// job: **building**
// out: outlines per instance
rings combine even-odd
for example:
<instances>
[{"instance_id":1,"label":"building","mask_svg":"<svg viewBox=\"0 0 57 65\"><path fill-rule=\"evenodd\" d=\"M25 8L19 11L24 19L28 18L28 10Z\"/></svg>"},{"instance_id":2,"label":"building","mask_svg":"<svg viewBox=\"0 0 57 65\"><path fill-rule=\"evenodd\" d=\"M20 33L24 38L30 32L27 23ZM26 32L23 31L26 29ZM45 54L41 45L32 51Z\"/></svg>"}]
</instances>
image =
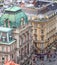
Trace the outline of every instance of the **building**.
<instances>
[{"instance_id":1,"label":"building","mask_svg":"<svg viewBox=\"0 0 57 65\"><path fill-rule=\"evenodd\" d=\"M16 40L12 38L12 29L11 28L1 27L0 28L0 64L3 65L4 64L4 60L11 60L9 59L13 58L12 53L12 51L14 55L16 52L15 49L13 52L13 49L17 48L16 47ZM14 57L15 57L16 56L14 56Z\"/></svg>"},{"instance_id":2,"label":"building","mask_svg":"<svg viewBox=\"0 0 57 65\"><path fill-rule=\"evenodd\" d=\"M47 2L42 1L38 1L34 4L31 4L35 6L28 6L30 7L27 6L23 7L23 9L26 13L28 16L28 18L30 22L32 25L33 41L36 51L35 49L35 54L39 57L37 58L43 59L47 58L49 52L51 52L52 48L52 46L56 47L56 50L57 48L56 44L57 45L56 43L57 37L56 38L57 34L56 36L57 30L57 25L56 27L57 23L57 17L56 19L57 15L57 6L56 8L57 4L57 3ZM28 5L30 5L29 3Z\"/></svg>"},{"instance_id":3,"label":"building","mask_svg":"<svg viewBox=\"0 0 57 65\"><path fill-rule=\"evenodd\" d=\"M16 62L16 63L20 63L22 65L29 65L31 62L31 58L32 48L31 50L32 44L32 38L31 34L32 36L31 31L31 26L28 21L28 19L26 15L22 10L21 8L14 6L11 7L6 9L5 10L5 11L3 15L1 16L0 21L0 32L1 36L0 51L0 56L1 59L0 62L1 65L2 61L8 60L12 60Z\"/></svg>"}]
</instances>

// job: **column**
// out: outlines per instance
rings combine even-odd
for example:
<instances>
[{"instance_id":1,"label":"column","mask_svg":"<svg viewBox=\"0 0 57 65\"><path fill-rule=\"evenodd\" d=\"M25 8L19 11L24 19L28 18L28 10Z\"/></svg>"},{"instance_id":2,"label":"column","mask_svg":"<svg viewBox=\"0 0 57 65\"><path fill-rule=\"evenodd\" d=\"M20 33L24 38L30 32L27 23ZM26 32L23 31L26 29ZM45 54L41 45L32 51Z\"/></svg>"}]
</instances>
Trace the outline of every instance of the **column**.
<instances>
[{"instance_id":1,"label":"column","mask_svg":"<svg viewBox=\"0 0 57 65\"><path fill-rule=\"evenodd\" d=\"M9 33L7 33L7 42L9 42Z\"/></svg>"},{"instance_id":2,"label":"column","mask_svg":"<svg viewBox=\"0 0 57 65\"><path fill-rule=\"evenodd\" d=\"M0 34L0 40L2 36L2 35L1 31Z\"/></svg>"}]
</instances>

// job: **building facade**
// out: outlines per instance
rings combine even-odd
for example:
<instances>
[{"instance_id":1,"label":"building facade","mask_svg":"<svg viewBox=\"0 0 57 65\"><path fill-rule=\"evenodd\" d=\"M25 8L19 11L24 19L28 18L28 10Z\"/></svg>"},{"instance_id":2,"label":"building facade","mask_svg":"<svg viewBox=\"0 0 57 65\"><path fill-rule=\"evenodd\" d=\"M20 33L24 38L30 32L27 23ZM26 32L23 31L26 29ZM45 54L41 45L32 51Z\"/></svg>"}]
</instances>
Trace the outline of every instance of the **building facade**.
<instances>
[{"instance_id":1,"label":"building facade","mask_svg":"<svg viewBox=\"0 0 57 65\"><path fill-rule=\"evenodd\" d=\"M0 47L2 47L0 53L1 51L0 56L2 58L1 62L0 60L1 64L3 59L3 61L7 60L11 60L15 61L15 62L20 64L21 65L30 65L31 63L31 58L32 48L31 50L32 44L32 37L31 30L31 26L28 21L28 19L26 15L22 10L21 8L14 6L15 7L11 7L7 9L6 8L4 14L2 15L0 19L1 19L0 22L0 27L3 27L0 29L4 28L2 29L4 30L0 30L2 34L3 32L3 36L4 38L2 38L3 40L1 41L7 41L10 43L5 44L4 42L0 44ZM11 43L10 42L12 42L8 39L11 39L12 38L16 41ZM11 32L9 31L9 27L11 30L12 28ZM10 33L12 32L11 36L10 34ZM4 34L4 31L6 33ZM4 35L5 35L6 35L5 37ZM5 50L4 48L5 46Z\"/></svg>"},{"instance_id":2,"label":"building facade","mask_svg":"<svg viewBox=\"0 0 57 65\"><path fill-rule=\"evenodd\" d=\"M23 7L23 9L26 13L28 16L28 18L31 24L32 24L32 28L33 40L34 45L36 50L35 49L35 54L39 57L37 58L43 59L47 58L48 54L52 49L52 46L56 47L57 50L57 48L55 42L56 42L55 40L56 38L57 40L56 35L57 37L56 32L57 27L56 29L57 25L56 27L57 23L57 18L56 20L57 14L57 6L56 8L57 4L57 3L47 2L41 1L37 1L35 5L33 6L35 7L29 6L31 7L26 7L28 6Z\"/></svg>"},{"instance_id":3,"label":"building facade","mask_svg":"<svg viewBox=\"0 0 57 65\"><path fill-rule=\"evenodd\" d=\"M6 59L7 60L13 59L12 53L13 54L17 53L15 51L16 45L16 41L12 36L12 29L11 28L1 27L0 28L0 64L3 65ZM14 54L14 59L16 57ZM13 51L13 49L14 49L14 50Z\"/></svg>"}]
</instances>

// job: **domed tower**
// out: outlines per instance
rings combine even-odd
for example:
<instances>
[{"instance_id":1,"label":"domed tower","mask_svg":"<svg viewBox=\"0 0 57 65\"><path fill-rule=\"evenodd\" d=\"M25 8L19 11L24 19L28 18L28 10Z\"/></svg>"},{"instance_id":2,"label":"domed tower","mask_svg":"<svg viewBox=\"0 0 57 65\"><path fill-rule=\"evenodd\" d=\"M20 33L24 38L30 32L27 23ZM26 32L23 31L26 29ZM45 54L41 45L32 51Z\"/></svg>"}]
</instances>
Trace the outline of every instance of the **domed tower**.
<instances>
[{"instance_id":1,"label":"domed tower","mask_svg":"<svg viewBox=\"0 0 57 65\"><path fill-rule=\"evenodd\" d=\"M28 21L28 19L26 15L22 10L21 8L15 6L13 7L12 5L12 7L5 9L5 11L3 15L1 17L1 21L0 19L1 26L8 28L8 27L14 29L12 31L13 35L12 33L14 40L15 38L16 42L15 45L12 46L11 49L12 47L10 54L10 59L15 61L15 62L19 63L23 65L23 64L27 64L26 65L32 61L30 61L31 59L30 55L31 57L31 51L32 41L31 30L31 26ZM11 43L11 45L12 45L12 44ZM15 52L15 53L14 54L14 52Z\"/></svg>"},{"instance_id":2,"label":"domed tower","mask_svg":"<svg viewBox=\"0 0 57 65\"><path fill-rule=\"evenodd\" d=\"M26 14L23 12L21 8L15 6L13 7L12 7L5 9L5 11L1 18L2 25L6 27L12 27L10 28L16 27L16 28L21 26L23 24L27 24L28 22ZM24 22L21 21L22 19L23 21Z\"/></svg>"}]
</instances>

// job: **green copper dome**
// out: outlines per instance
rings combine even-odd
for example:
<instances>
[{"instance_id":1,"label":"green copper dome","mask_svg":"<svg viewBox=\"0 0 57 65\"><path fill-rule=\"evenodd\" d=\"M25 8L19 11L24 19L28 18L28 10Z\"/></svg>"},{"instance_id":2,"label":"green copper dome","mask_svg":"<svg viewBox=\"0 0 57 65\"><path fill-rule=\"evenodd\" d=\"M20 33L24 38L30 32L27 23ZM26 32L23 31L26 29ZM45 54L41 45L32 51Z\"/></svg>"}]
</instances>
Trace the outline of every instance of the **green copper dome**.
<instances>
[{"instance_id":1,"label":"green copper dome","mask_svg":"<svg viewBox=\"0 0 57 65\"><path fill-rule=\"evenodd\" d=\"M22 17L23 19L25 24L28 23L28 19L26 15L22 10L21 8L15 6L13 7L12 7L5 9L5 13L1 16L0 23L0 24L4 25L4 23L6 23L6 27L8 27L8 21L10 23L10 27L17 27L21 26L22 19L21 21Z\"/></svg>"}]
</instances>

